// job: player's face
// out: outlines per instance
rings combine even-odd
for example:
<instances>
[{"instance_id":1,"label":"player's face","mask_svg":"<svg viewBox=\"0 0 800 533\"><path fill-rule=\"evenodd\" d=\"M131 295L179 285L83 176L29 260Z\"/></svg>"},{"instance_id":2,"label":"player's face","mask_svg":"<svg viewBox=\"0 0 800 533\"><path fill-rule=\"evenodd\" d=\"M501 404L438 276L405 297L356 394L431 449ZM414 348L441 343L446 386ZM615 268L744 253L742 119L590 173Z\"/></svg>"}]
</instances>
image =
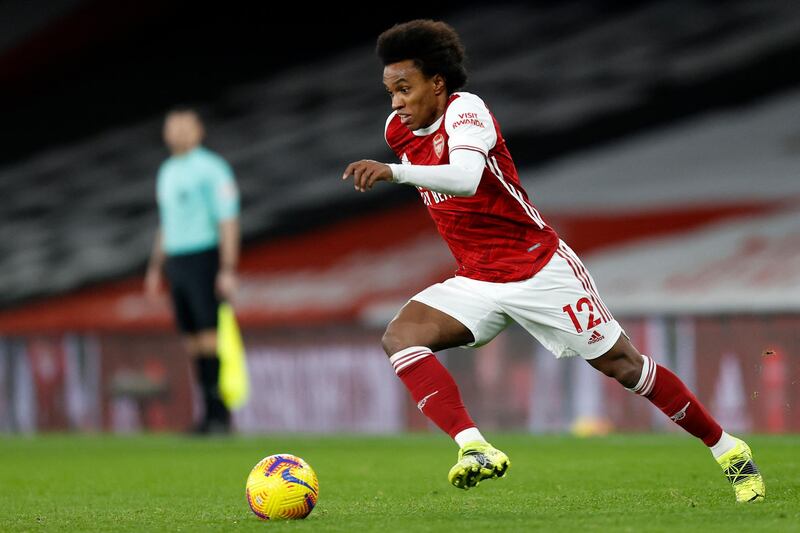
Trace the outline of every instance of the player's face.
<instances>
[{"instance_id":1,"label":"player's face","mask_svg":"<svg viewBox=\"0 0 800 533\"><path fill-rule=\"evenodd\" d=\"M189 112L175 112L168 115L165 121L163 132L164 141L172 152L178 154L186 152L199 145L202 140L204 130L202 124L196 114Z\"/></svg>"},{"instance_id":2,"label":"player's face","mask_svg":"<svg viewBox=\"0 0 800 533\"><path fill-rule=\"evenodd\" d=\"M439 118L444 111L446 99L446 92L443 78L438 74L430 78L426 77L416 65L412 59L386 65L384 69L383 82L391 98L392 109L396 111L402 123L412 131L429 126Z\"/></svg>"}]
</instances>

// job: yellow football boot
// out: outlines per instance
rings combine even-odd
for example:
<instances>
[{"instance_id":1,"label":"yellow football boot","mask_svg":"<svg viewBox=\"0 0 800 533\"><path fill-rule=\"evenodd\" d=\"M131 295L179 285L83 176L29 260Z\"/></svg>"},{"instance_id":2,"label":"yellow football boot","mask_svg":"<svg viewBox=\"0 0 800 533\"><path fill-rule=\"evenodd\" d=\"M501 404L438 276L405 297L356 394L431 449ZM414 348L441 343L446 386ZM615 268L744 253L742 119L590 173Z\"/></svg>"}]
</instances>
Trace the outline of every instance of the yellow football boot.
<instances>
[{"instance_id":1,"label":"yellow football boot","mask_svg":"<svg viewBox=\"0 0 800 533\"><path fill-rule=\"evenodd\" d=\"M450 483L458 488L467 489L478 485L480 481L486 479L504 477L511 463L507 455L489 444L484 442L475 441L467 443L459 450L457 463L450 470L448 476Z\"/></svg>"},{"instance_id":2,"label":"yellow football boot","mask_svg":"<svg viewBox=\"0 0 800 533\"><path fill-rule=\"evenodd\" d=\"M737 502L755 502L762 501L765 497L765 484L762 476L753 460L752 453L748 445L740 439L736 439L737 443L731 450L720 456L717 460L723 470L724 474L733 487Z\"/></svg>"}]
</instances>

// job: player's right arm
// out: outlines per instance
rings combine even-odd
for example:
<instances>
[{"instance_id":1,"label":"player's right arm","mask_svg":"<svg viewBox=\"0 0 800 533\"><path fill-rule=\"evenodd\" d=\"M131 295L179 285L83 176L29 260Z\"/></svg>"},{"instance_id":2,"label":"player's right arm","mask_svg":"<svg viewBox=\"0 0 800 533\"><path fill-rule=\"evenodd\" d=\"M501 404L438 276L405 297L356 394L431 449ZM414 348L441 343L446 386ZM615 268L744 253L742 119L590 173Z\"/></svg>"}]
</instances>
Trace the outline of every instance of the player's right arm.
<instances>
[{"instance_id":1,"label":"player's right arm","mask_svg":"<svg viewBox=\"0 0 800 533\"><path fill-rule=\"evenodd\" d=\"M485 104L478 96L468 93L459 93L459 97L454 100L448 107L443 118L445 129L448 136L449 164L428 166L412 165L389 165L393 173L395 182L413 185L437 192L462 197L474 195L480 183L490 150L497 144L497 134L492 116Z\"/></svg>"},{"instance_id":2,"label":"player's right arm","mask_svg":"<svg viewBox=\"0 0 800 533\"><path fill-rule=\"evenodd\" d=\"M362 160L349 164L341 178L353 176L355 189L361 193L370 189L379 181L388 181L420 187L432 191L459 197L467 197L475 195L483 174L489 152L496 144L497 136L491 115L484 102L475 95L464 93L450 105L444 117L445 125L449 138L449 163L441 165L386 164L370 160ZM384 134L387 144L391 144L389 137L389 127L396 114L391 112L385 124Z\"/></svg>"},{"instance_id":3,"label":"player's right arm","mask_svg":"<svg viewBox=\"0 0 800 533\"><path fill-rule=\"evenodd\" d=\"M343 180L352 175L354 179L354 186L357 191L364 192L370 189L379 181L388 181L420 187L440 193L464 197L473 196L479 185L485 163L485 157L480 153L468 150L455 150L451 153L449 165L412 165L386 164L370 160L361 160L348 165L342 177Z\"/></svg>"},{"instance_id":4,"label":"player's right arm","mask_svg":"<svg viewBox=\"0 0 800 533\"><path fill-rule=\"evenodd\" d=\"M347 166L342 176L343 181L352 175L355 191L364 192L372 188L374 184L380 181L392 181L393 176L390 168L387 164L372 160L361 160L351 163Z\"/></svg>"},{"instance_id":5,"label":"player's right arm","mask_svg":"<svg viewBox=\"0 0 800 533\"><path fill-rule=\"evenodd\" d=\"M462 197L474 196L479 185L485 164L485 158L483 154L477 152L465 150L456 150L451 152L449 165L424 165L392 164L388 165L392 171L394 182L416 186L440 193Z\"/></svg>"}]
</instances>

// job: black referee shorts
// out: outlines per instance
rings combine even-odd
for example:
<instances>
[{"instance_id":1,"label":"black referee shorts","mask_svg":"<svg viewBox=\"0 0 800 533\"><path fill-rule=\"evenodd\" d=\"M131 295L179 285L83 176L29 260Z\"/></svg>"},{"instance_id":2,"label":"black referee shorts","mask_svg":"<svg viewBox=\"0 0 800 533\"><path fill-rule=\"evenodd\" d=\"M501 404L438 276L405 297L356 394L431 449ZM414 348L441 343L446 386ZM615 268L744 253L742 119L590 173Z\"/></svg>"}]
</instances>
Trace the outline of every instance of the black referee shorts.
<instances>
[{"instance_id":1,"label":"black referee shorts","mask_svg":"<svg viewBox=\"0 0 800 533\"><path fill-rule=\"evenodd\" d=\"M185 333L194 333L204 330L217 329L219 300L216 293L215 286L219 265L219 254L217 248L205 251L187 254L168 256L165 267L166 275L169 282L175 318L179 329Z\"/></svg>"}]
</instances>

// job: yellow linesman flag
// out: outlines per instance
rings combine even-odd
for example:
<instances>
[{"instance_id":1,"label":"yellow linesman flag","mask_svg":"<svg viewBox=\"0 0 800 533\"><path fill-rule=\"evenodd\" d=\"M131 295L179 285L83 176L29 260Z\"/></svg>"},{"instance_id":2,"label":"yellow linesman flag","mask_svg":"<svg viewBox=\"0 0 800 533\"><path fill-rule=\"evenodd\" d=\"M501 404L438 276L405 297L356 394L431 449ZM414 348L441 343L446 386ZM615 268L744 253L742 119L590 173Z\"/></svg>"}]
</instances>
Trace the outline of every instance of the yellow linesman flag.
<instances>
[{"instance_id":1,"label":"yellow linesman flag","mask_svg":"<svg viewBox=\"0 0 800 533\"><path fill-rule=\"evenodd\" d=\"M232 410L242 407L247 401L249 394L249 378L244 347L241 335L232 306L228 303L223 303L219 306L218 327L218 353L220 360L219 387L221 397L226 406Z\"/></svg>"}]
</instances>

